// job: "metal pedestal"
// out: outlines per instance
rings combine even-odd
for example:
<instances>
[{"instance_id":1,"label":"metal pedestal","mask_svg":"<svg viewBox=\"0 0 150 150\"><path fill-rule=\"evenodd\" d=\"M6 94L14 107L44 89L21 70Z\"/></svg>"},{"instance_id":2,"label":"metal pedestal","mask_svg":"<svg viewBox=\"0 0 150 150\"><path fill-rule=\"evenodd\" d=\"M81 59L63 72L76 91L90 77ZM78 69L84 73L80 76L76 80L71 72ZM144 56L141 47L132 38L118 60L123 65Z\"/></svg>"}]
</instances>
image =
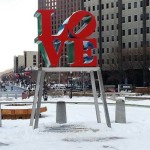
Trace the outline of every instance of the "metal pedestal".
<instances>
[{"instance_id":1,"label":"metal pedestal","mask_svg":"<svg viewBox=\"0 0 150 150\"><path fill-rule=\"evenodd\" d=\"M106 98L105 94L104 89L101 72L99 67L58 67L54 68L50 67L52 68L41 68L38 72L38 74L36 88L33 103L32 108L32 112L31 114L30 125L35 127L34 128L34 129L38 128L38 126L40 111L41 101L43 89L44 77L46 72L86 72L90 73L91 82L92 84L92 88L94 100L95 109L96 113L97 121L99 123L101 122L100 115L99 107L98 102L98 98L96 90L94 74L95 70L97 72L100 89L101 98L103 103L104 110L106 121L107 126L110 127L112 127L111 126L108 109L107 106Z\"/></svg>"}]
</instances>

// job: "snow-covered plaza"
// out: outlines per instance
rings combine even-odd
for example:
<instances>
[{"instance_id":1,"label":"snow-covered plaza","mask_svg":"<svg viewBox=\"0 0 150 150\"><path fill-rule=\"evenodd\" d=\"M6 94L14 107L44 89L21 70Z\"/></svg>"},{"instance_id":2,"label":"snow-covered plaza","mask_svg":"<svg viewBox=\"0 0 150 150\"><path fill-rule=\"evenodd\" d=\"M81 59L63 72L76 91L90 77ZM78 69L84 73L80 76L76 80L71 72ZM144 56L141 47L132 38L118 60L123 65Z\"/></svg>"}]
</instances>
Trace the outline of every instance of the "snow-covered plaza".
<instances>
[{"instance_id":1,"label":"snow-covered plaza","mask_svg":"<svg viewBox=\"0 0 150 150\"><path fill-rule=\"evenodd\" d=\"M66 103L67 115L67 124L56 124L56 103L41 104L46 105L48 110L46 112L42 113L42 117L39 121L39 125L38 129L34 129L29 125L30 119L8 120L2 120L2 127L0 127L0 150L64 150L68 149L73 150L133 150L150 150L150 141L149 143L150 135L150 100L144 100L135 101L129 100L124 102L127 104L132 104L143 105L147 106L138 107L134 105L132 106L130 105L126 106L126 119L127 123L123 124L115 123L115 102L111 100L107 100L110 117L112 128L108 128L105 122L105 118L102 104L100 103L99 107L100 109L101 123L97 123L96 118L95 107L93 103L93 97L74 97L70 100L68 96L62 96L64 97L52 98L48 97L48 101L54 102L58 101L75 102L77 103ZM32 97L25 101L33 101L33 97ZM90 102L85 104L79 102ZM21 99L17 99L17 101L22 101ZM98 102L101 102L100 97Z\"/></svg>"}]
</instances>

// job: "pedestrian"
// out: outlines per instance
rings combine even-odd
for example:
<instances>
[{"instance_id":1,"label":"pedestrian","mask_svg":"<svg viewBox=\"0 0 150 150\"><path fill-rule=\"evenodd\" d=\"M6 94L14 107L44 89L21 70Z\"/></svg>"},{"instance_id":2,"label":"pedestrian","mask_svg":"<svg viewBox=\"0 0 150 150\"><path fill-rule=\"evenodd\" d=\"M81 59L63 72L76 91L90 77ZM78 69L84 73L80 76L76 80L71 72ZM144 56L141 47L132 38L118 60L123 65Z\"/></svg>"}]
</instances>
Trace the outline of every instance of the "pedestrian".
<instances>
[{"instance_id":1,"label":"pedestrian","mask_svg":"<svg viewBox=\"0 0 150 150\"><path fill-rule=\"evenodd\" d=\"M11 86L11 92L13 90L13 86Z\"/></svg>"}]
</instances>

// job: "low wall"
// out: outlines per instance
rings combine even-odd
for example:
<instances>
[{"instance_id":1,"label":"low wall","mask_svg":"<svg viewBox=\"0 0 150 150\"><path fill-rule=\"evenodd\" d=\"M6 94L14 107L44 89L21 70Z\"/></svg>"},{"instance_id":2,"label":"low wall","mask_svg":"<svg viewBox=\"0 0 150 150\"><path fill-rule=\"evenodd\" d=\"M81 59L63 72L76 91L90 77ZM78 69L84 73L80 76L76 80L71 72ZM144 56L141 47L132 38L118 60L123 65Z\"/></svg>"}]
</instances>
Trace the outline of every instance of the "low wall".
<instances>
[{"instance_id":1,"label":"low wall","mask_svg":"<svg viewBox=\"0 0 150 150\"><path fill-rule=\"evenodd\" d=\"M134 90L135 93L148 94L150 94L150 87L136 87Z\"/></svg>"}]
</instances>

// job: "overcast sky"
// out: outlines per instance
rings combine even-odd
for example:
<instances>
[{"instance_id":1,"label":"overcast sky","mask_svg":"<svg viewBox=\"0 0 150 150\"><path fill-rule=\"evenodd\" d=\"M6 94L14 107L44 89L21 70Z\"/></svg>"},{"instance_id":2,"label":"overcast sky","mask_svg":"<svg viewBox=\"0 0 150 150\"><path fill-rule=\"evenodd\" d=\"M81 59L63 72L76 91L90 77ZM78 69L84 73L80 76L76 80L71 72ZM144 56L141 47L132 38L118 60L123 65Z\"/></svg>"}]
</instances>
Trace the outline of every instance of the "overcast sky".
<instances>
[{"instance_id":1,"label":"overcast sky","mask_svg":"<svg viewBox=\"0 0 150 150\"><path fill-rule=\"evenodd\" d=\"M37 44L34 43L34 39L37 35L37 20L34 16L34 14L38 8L37 4L38 0L0 0L0 72L5 70L8 69L13 68L13 59L15 55L23 55L23 52L27 50L30 51L37 51Z\"/></svg>"}]
</instances>

